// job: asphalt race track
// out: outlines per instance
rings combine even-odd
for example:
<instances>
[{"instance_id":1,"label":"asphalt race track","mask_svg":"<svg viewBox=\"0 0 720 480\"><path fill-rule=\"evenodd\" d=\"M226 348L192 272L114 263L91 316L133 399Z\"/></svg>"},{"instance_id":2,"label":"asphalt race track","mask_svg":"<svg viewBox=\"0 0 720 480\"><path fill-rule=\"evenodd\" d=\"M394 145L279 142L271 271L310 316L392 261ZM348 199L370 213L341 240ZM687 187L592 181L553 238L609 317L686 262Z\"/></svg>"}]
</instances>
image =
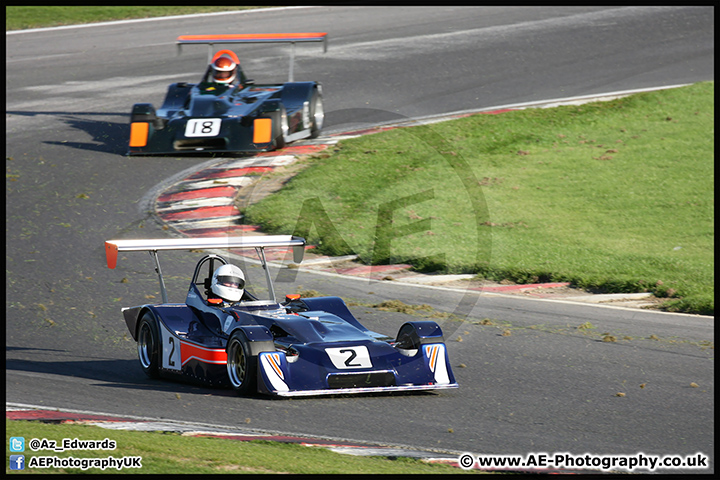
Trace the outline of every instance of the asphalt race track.
<instances>
[{"instance_id":1,"label":"asphalt race track","mask_svg":"<svg viewBox=\"0 0 720 480\"><path fill-rule=\"evenodd\" d=\"M125 157L130 109L135 102L161 103L169 82L196 80L205 68L206 48L186 48L178 57L174 40L180 34L329 31L328 53L316 46L296 48L295 79L321 81L325 91L326 133L404 119L534 101L714 80L714 12L712 8L674 7L440 8L318 7L45 30L6 34L6 401L68 409L243 426L268 431L325 436L448 451L493 454L559 452L606 454L709 455L714 470L714 349L706 346L714 340L714 318L444 291L299 272L295 284L278 285L279 295L297 286L370 304L393 298L463 315L465 322L442 324L459 389L436 394L388 395L280 400L235 397L231 392L145 378L119 308L159 300L157 280L149 255L134 254L112 271L105 264L103 241L114 238L169 237L148 206L147 196L169 179L214 161L204 157ZM257 81L284 81L287 77L287 46L253 46L238 49L245 72ZM161 257L171 301L182 301L198 254L176 253ZM361 306L352 308L361 322L373 330L393 335L408 316ZM608 343L577 328L587 322L622 339Z\"/></svg>"}]
</instances>

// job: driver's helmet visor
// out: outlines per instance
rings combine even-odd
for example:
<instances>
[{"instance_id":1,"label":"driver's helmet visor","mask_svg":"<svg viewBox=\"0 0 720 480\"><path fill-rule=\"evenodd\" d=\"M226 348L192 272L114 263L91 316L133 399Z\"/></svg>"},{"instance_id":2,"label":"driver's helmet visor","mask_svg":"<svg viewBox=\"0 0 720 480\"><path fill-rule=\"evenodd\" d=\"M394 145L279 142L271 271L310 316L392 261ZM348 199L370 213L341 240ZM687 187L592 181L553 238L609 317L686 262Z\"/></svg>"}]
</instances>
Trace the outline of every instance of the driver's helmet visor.
<instances>
[{"instance_id":1,"label":"driver's helmet visor","mask_svg":"<svg viewBox=\"0 0 720 480\"><path fill-rule=\"evenodd\" d=\"M233 70L227 71L221 71L215 70L214 73L214 78L217 80L226 80L231 78L234 74L234 68Z\"/></svg>"},{"instance_id":2,"label":"driver's helmet visor","mask_svg":"<svg viewBox=\"0 0 720 480\"><path fill-rule=\"evenodd\" d=\"M217 280L217 284L227 287L236 288L240 289L244 288L245 282L242 278L235 276L218 276Z\"/></svg>"}]
</instances>

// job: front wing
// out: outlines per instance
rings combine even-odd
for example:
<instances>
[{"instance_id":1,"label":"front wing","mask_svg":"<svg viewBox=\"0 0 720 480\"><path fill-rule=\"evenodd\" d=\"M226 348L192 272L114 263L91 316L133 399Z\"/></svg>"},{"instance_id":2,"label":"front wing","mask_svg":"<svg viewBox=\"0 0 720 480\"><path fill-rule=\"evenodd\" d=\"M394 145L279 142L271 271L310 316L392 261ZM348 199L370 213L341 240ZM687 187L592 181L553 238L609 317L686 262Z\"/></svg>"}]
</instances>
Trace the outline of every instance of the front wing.
<instances>
[{"instance_id":1,"label":"front wing","mask_svg":"<svg viewBox=\"0 0 720 480\"><path fill-rule=\"evenodd\" d=\"M275 129L270 118L258 118L250 120L224 117L213 118L172 118L161 128L150 122L132 122L128 155L135 155L214 152L251 152L272 150L275 146L272 133Z\"/></svg>"},{"instance_id":2,"label":"front wing","mask_svg":"<svg viewBox=\"0 0 720 480\"><path fill-rule=\"evenodd\" d=\"M379 392L431 390L458 388L450 366L445 343L422 344L410 357L399 353L387 343L384 348L359 345L324 349L331 355L335 349L340 355L334 365L323 365L320 358L306 360L301 358L308 355L309 351L301 351L300 358L291 363L284 352L264 352L259 354L258 371L258 389L262 393L286 397L367 393ZM347 365L349 359L353 362L349 364L360 368L339 368L344 360ZM379 355L370 359L369 351Z\"/></svg>"}]
</instances>

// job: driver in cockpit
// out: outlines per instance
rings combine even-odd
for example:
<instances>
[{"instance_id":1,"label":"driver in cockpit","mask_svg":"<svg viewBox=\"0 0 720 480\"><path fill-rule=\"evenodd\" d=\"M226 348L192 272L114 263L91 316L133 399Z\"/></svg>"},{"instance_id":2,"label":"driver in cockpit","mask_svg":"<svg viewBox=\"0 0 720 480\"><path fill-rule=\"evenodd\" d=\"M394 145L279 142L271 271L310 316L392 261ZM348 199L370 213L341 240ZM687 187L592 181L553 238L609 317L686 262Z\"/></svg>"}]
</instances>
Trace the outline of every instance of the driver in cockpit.
<instances>
[{"instance_id":1,"label":"driver in cockpit","mask_svg":"<svg viewBox=\"0 0 720 480\"><path fill-rule=\"evenodd\" d=\"M209 302L217 305L219 299L224 304L219 306L229 306L241 300L244 294L245 278L243 271L237 266L230 264L225 264L216 269L212 276L210 292L211 294L208 299Z\"/></svg>"}]
</instances>

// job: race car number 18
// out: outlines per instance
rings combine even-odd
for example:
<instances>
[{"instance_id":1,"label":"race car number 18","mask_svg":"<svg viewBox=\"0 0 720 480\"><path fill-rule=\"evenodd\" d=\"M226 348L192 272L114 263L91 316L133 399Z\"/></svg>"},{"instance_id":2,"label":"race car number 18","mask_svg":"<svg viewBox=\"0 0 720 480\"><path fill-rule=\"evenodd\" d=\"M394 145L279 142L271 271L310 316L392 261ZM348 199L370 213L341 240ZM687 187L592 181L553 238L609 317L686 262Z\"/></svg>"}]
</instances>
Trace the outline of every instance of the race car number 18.
<instances>
[{"instance_id":1,"label":"race car number 18","mask_svg":"<svg viewBox=\"0 0 720 480\"><path fill-rule=\"evenodd\" d=\"M218 135L221 127L221 118L212 118L210 119L191 119L187 121L185 132L185 137L213 137Z\"/></svg>"}]
</instances>

